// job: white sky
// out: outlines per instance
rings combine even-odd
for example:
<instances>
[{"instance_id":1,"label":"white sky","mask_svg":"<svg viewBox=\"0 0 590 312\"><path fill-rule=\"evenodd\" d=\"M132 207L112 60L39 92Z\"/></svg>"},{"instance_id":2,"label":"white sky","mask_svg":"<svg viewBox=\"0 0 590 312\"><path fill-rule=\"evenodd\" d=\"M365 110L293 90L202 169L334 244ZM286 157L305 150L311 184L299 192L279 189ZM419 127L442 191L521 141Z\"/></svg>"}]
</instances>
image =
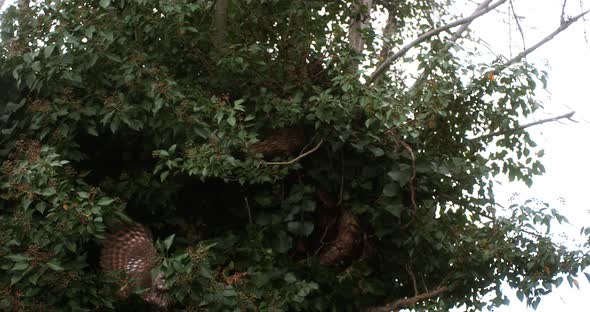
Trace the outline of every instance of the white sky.
<instances>
[{"instance_id":1,"label":"white sky","mask_svg":"<svg viewBox=\"0 0 590 312\"><path fill-rule=\"evenodd\" d=\"M590 140L585 136L590 136L590 101L588 101L588 89L590 85L590 45L585 38L585 32L590 41L590 14L586 22L580 21L572 26L527 58L549 70L549 82L547 91L540 94L544 98L545 110L536 115L532 121L566 113L572 110L577 111L573 118L579 122L548 123L529 129L539 145L545 149L545 156L543 162L547 172L544 176L535 178L533 187L528 188L521 183L504 183L496 188L498 202L509 207L509 198L517 191L523 199L534 197L556 204L561 196L565 200L565 204L559 206L559 211L571 220L571 224L559 229L574 239L579 237L579 231L581 226L590 226L590 206L587 199L590 173ZM524 31L527 48L532 45L559 26L562 0L514 0L517 14L524 17L521 21ZM507 21L507 5L503 5L500 10L476 20L471 27L477 35L490 44L494 51L508 57L516 55L522 48L522 42L513 20L510 26ZM552 312L558 309L566 309L570 311L581 311L588 310L588 299L584 294L590 294L590 285L583 275L578 278L580 290L570 288L567 282L551 294L544 297L537 311L542 312ZM566 12L571 16L590 8L590 0L569 0ZM534 311L521 303L512 293L510 306L495 310L504 312ZM475 4L468 0L457 0L464 1L464 10L467 14L473 11ZM7 0L3 7L14 1Z\"/></svg>"},{"instance_id":2,"label":"white sky","mask_svg":"<svg viewBox=\"0 0 590 312\"><path fill-rule=\"evenodd\" d=\"M519 193L521 199L536 197L556 205L555 207L570 220L571 224L558 228L573 240L580 243L579 231L582 226L590 226L590 207L587 196L590 173L590 139L590 102L588 98L590 67L590 45L585 38L585 32L590 40L590 15L587 15L588 22L580 21L531 54L527 59L550 71L547 90L539 93L546 109L527 121L533 121L567 113L573 110L576 112L573 119L580 122L576 123L569 121L547 123L529 129L537 143L545 149L545 156L542 161L546 169L546 174L535 178L533 186L529 189L522 183L504 183L495 189L498 202L505 207L509 206L509 199L515 192ZM530 47L559 26L562 0L516 0L514 3L517 14L524 17L520 22L525 34L526 47ZM475 21L471 27L477 35L490 44L495 52L510 57L522 51L522 40L514 21L507 23L507 5L503 5L500 10ZM555 292L544 297L536 311L551 312L564 308L569 311L588 311L588 297L590 285L582 273L578 279L580 290L570 288L566 280ZM590 0L569 0L566 12L570 17L590 8ZM512 293L510 305L494 311L534 311L519 301ZM465 13L473 11L474 4L466 0ZM558 204L560 197L566 201L563 205Z\"/></svg>"}]
</instances>

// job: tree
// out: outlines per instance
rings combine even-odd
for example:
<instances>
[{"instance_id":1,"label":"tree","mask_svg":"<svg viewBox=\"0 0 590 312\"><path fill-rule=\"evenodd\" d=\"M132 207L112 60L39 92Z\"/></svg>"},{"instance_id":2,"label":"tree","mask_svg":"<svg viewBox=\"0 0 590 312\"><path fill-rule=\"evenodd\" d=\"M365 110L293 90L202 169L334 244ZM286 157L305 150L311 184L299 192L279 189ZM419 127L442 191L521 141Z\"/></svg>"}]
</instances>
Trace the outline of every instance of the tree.
<instances>
[{"instance_id":1,"label":"tree","mask_svg":"<svg viewBox=\"0 0 590 312\"><path fill-rule=\"evenodd\" d=\"M413 306L433 311L464 305L474 310L508 303L500 284L505 281L518 290L516 295L534 306L565 278L573 286L576 274L590 264L589 243L573 251L551 240L550 224L568 221L546 203L531 201L502 210L494 202L493 177L500 174L531 184L533 176L543 174L542 153L517 119L541 108L533 93L546 77L523 59L535 46L512 59L475 64L468 56L478 51L466 41L469 22L508 2L484 0L470 17L453 18L447 2L423 1L150 1L22 1L8 9L2 18L1 81L1 142L0 306L17 310L137 310L142 296L120 297L121 272L102 272L98 263L101 242L122 223L139 222L149 227L156 237L168 238L155 244L164 257L153 275L164 276L174 310L225 310L388 311ZM561 26L540 45L582 17L585 13L563 20ZM383 32L371 23L387 12L389 18Z\"/></svg>"}]
</instances>

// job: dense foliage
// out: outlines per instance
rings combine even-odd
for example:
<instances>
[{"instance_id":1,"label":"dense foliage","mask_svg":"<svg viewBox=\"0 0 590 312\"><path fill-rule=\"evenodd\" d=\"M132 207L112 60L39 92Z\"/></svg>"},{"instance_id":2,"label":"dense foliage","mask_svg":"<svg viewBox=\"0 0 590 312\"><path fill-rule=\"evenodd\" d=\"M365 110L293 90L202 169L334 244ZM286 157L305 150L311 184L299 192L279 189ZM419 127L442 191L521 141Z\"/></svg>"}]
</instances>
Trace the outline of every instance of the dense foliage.
<instances>
[{"instance_id":1,"label":"dense foliage","mask_svg":"<svg viewBox=\"0 0 590 312\"><path fill-rule=\"evenodd\" d=\"M346 31L356 8L345 1L230 1L225 25L217 24L214 1L105 0L95 1L58 1L28 1L9 8L2 19L0 59L0 161L2 165L0 215L0 307L17 311L124 309L135 310L141 302L136 295L124 300L116 295L118 274L101 272L98 263L100 241L113 225L131 220L148 225L159 239L158 247L165 256L158 270L165 273L174 301L173 310L356 311L438 289L439 295L419 304L433 312L464 304L474 310L507 303L500 285L503 280L518 289L518 297L534 305L566 277L571 284L576 273L590 264L586 250L569 250L551 240L549 225L565 219L544 203L517 204L501 214L493 199L493 177L501 173L530 185L533 175L543 174L542 152L516 122L540 107L532 94L545 77L524 62L495 73L496 64L471 63L473 51L445 43L450 35L443 33L418 46L414 58L405 59L373 84L364 83L366 73L381 61L380 29L365 29L366 50L359 54L350 48ZM391 1L375 9L396 14L395 32L383 42L392 49L448 18L443 5L424 1ZM430 75L409 93L408 64L416 65Z\"/></svg>"}]
</instances>

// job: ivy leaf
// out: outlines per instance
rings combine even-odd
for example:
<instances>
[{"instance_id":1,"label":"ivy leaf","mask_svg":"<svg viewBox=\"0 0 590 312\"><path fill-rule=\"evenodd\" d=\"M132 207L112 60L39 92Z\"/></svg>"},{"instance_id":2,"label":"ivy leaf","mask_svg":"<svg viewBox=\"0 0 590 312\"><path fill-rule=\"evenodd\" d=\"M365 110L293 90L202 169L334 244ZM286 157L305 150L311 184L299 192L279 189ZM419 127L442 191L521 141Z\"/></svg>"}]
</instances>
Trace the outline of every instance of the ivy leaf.
<instances>
[{"instance_id":1,"label":"ivy leaf","mask_svg":"<svg viewBox=\"0 0 590 312\"><path fill-rule=\"evenodd\" d=\"M97 204L101 206L106 206L110 204L116 200L113 198L105 197L101 197L97 203Z\"/></svg>"},{"instance_id":2,"label":"ivy leaf","mask_svg":"<svg viewBox=\"0 0 590 312\"><path fill-rule=\"evenodd\" d=\"M314 228L314 224L310 222L307 221L301 222L292 221L287 224L288 231L296 235L309 236L312 232Z\"/></svg>"},{"instance_id":3,"label":"ivy leaf","mask_svg":"<svg viewBox=\"0 0 590 312\"><path fill-rule=\"evenodd\" d=\"M103 8L105 8L109 6L111 1L109 0L100 0L99 5Z\"/></svg>"},{"instance_id":4,"label":"ivy leaf","mask_svg":"<svg viewBox=\"0 0 590 312\"><path fill-rule=\"evenodd\" d=\"M43 50L43 54L45 58L49 58L53 52L56 46L55 44L48 44Z\"/></svg>"},{"instance_id":5,"label":"ivy leaf","mask_svg":"<svg viewBox=\"0 0 590 312\"><path fill-rule=\"evenodd\" d=\"M398 195L399 193L399 186L395 183L389 183L385 185L383 189L383 195L387 197L394 197Z\"/></svg>"},{"instance_id":6,"label":"ivy leaf","mask_svg":"<svg viewBox=\"0 0 590 312\"><path fill-rule=\"evenodd\" d=\"M384 155L385 153L383 149L379 147L371 147L370 149L374 156L376 157L380 157Z\"/></svg>"},{"instance_id":7,"label":"ivy leaf","mask_svg":"<svg viewBox=\"0 0 590 312\"><path fill-rule=\"evenodd\" d=\"M230 126L234 127L236 123L236 118L232 115L228 117L227 121Z\"/></svg>"},{"instance_id":8,"label":"ivy leaf","mask_svg":"<svg viewBox=\"0 0 590 312\"><path fill-rule=\"evenodd\" d=\"M284 279L287 283L291 284L295 282L296 280L297 282L297 279L293 273L287 273L286 275L285 273Z\"/></svg>"},{"instance_id":9,"label":"ivy leaf","mask_svg":"<svg viewBox=\"0 0 590 312\"><path fill-rule=\"evenodd\" d=\"M56 259L53 260L47 263L47 266L53 270L58 271L63 271L64 269L59 263Z\"/></svg>"},{"instance_id":10,"label":"ivy leaf","mask_svg":"<svg viewBox=\"0 0 590 312\"><path fill-rule=\"evenodd\" d=\"M29 267L29 264L25 262L17 262L12 268L11 270L15 271L19 271L24 270Z\"/></svg>"},{"instance_id":11,"label":"ivy leaf","mask_svg":"<svg viewBox=\"0 0 590 312\"><path fill-rule=\"evenodd\" d=\"M165 250L168 251L170 248L174 240L175 234L172 234L165 239L163 243L164 243Z\"/></svg>"},{"instance_id":12,"label":"ivy leaf","mask_svg":"<svg viewBox=\"0 0 590 312\"><path fill-rule=\"evenodd\" d=\"M23 261L32 260L32 258L27 256L25 256L21 254L10 254L12 255L8 255L5 257L16 262Z\"/></svg>"},{"instance_id":13,"label":"ivy leaf","mask_svg":"<svg viewBox=\"0 0 590 312\"><path fill-rule=\"evenodd\" d=\"M389 205L385 206L385 210L392 214L393 216L400 217L404 209L404 206L401 204L391 204L393 205Z\"/></svg>"}]
</instances>

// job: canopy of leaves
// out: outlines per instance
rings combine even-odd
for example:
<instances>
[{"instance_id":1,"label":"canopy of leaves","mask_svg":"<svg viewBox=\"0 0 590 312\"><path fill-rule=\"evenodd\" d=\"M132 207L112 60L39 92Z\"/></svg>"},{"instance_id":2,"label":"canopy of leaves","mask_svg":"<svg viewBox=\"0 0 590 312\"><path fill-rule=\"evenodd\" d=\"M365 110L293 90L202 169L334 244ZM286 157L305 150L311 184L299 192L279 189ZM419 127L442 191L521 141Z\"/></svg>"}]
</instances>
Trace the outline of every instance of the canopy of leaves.
<instances>
[{"instance_id":1,"label":"canopy of leaves","mask_svg":"<svg viewBox=\"0 0 590 312\"><path fill-rule=\"evenodd\" d=\"M131 219L148 225L158 237L175 236L157 245L166 256L158 270L165 273L175 309L219 311L232 310L281 311L359 311L439 288L440 296L419 304L432 311L463 305L475 310L508 303L499 285L506 280L533 306L566 276L572 285L576 273L590 263L583 250L569 250L550 240L550 233L538 231L565 219L542 203L510 207L509 214L496 214L492 178L501 173L530 185L532 177L545 171L539 160L542 152L516 122L539 107L532 94L544 77L527 64L516 64L496 75L490 73L496 64L474 64L443 33L418 46L415 58L403 60L430 74L411 93L399 66L373 84L363 84L365 73L379 63L380 41L393 50L408 38L438 25L432 18L446 15L443 6L427 1L391 1L376 8L396 15L396 32L385 40L371 27L362 31L367 49L359 55L350 48L347 36L349 21L359 14L349 1L230 1L223 24L218 23L214 1L104 0L94 1L23 1L7 10L2 19L0 59L0 163L0 305L2 309L95 311L100 309L137 310L139 298L117 298L117 274L101 272L98 265L99 242L113 224ZM506 129L516 129L496 137L484 135Z\"/></svg>"}]
</instances>

